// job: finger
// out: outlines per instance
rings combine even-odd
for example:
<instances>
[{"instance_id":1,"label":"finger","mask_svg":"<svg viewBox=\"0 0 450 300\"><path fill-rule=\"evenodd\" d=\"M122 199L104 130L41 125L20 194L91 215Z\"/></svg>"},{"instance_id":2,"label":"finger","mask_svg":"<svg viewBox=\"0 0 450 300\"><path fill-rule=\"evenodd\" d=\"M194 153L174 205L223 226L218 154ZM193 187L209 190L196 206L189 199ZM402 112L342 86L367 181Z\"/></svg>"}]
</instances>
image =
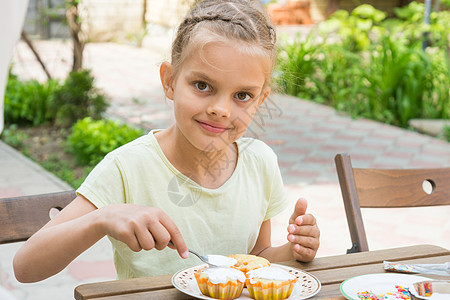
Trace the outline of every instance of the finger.
<instances>
[{"instance_id":1,"label":"finger","mask_svg":"<svg viewBox=\"0 0 450 300\"><path fill-rule=\"evenodd\" d=\"M137 241L142 249L147 250L147 251L153 249L155 246L155 242L154 238L148 228L143 225L141 226L137 226L135 229L135 233Z\"/></svg>"},{"instance_id":2,"label":"finger","mask_svg":"<svg viewBox=\"0 0 450 300\"><path fill-rule=\"evenodd\" d=\"M134 232L131 233L127 231L122 231L124 232L119 232L117 238L115 236L114 238L126 244L132 251L137 252L141 251L142 249L141 245L140 245L136 236Z\"/></svg>"},{"instance_id":3,"label":"finger","mask_svg":"<svg viewBox=\"0 0 450 300\"><path fill-rule=\"evenodd\" d=\"M319 239L315 237L301 236L292 235L288 235L288 241L289 241L295 245L299 245L303 247L308 248L315 250L317 250L320 244L320 243Z\"/></svg>"},{"instance_id":4,"label":"finger","mask_svg":"<svg viewBox=\"0 0 450 300\"><path fill-rule=\"evenodd\" d=\"M295 244L293 247L294 255L295 259L305 262L307 262L313 260L315 256L316 252L316 251L310 248L303 247L298 244Z\"/></svg>"},{"instance_id":5,"label":"finger","mask_svg":"<svg viewBox=\"0 0 450 300\"><path fill-rule=\"evenodd\" d=\"M303 236L315 237L319 237L320 235L320 231L318 227L316 226L307 225L297 226L293 224L289 224L287 230L289 234Z\"/></svg>"},{"instance_id":6,"label":"finger","mask_svg":"<svg viewBox=\"0 0 450 300\"><path fill-rule=\"evenodd\" d=\"M130 249L135 252L138 252L142 250L142 248L138 242L136 238L133 240L131 240L127 242L125 242Z\"/></svg>"},{"instance_id":7,"label":"finger","mask_svg":"<svg viewBox=\"0 0 450 300\"><path fill-rule=\"evenodd\" d=\"M171 249L177 250L176 249L176 248L172 241L169 241L168 245L166 246L169 247Z\"/></svg>"},{"instance_id":8,"label":"finger","mask_svg":"<svg viewBox=\"0 0 450 300\"><path fill-rule=\"evenodd\" d=\"M165 227L160 223L158 222L154 222L156 223L150 223L148 227L148 229L151 233L155 242L155 246L154 247L158 250L162 250L167 246L171 239L171 237L169 233Z\"/></svg>"},{"instance_id":9,"label":"finger","mask_svg":"<svg viewBox=\"0 0 450 300\"><path fill-rule=\"evenodd\" d=\"M296 203L295 205L293 214L292 214L290 219L290 223L294 223L297 217L305 214L307 209L307 200L303 198L299 198Z\"/></svg>"},{"instance_id":10,"label":"finger","mask_svg":"<svg viewBox=\"0 0 450 300\"><path fill-rule=\"evenodd\" d=\"M179 254L181 258L187 258L189 255L188 249L185 243L181 233L180 231L174 222L166 215L164 216L166 217L161 218L161 224L165 227L168 232L170 236L170 240L173 243Z\"/></svg>"},{"instance_id":11,"label":"finger","mask_svg":"<svg viewBox=\"0 0 450 300\"><path fill-rule=\"evenodd\" d=\"M316 219L313 215L309 214L305 214L305 215L298 216L295 220L295 224L300 226L301 225L312 225L312 226L316 225Z\"/></svg>"}]
</instances>

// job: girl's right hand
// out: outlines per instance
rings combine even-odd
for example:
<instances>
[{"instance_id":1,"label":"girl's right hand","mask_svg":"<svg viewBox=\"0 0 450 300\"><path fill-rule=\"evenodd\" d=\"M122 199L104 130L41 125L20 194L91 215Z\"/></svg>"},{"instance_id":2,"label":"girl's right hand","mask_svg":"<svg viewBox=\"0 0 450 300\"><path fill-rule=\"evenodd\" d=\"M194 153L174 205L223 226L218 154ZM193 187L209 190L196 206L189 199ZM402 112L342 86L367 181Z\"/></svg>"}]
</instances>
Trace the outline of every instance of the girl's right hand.
<instances>
[{"instance_id":1,"label":"girl's right hand","mask_svg":"<svg viewBox=\"0 0 450 300\"><path fill-rule=\"evenodd\" d=\"M100 208L101 214L101 222L102 231L106 234L117 240L127 244L130 249L136 252L143 250L150 250L154 248L161 250L168 246L168 242L172 241L180 256L183 258L188 258L188 250L180 231L176 225L160 208L143 206L132 204L115 204Z\"/></svg>"}]
</instances>

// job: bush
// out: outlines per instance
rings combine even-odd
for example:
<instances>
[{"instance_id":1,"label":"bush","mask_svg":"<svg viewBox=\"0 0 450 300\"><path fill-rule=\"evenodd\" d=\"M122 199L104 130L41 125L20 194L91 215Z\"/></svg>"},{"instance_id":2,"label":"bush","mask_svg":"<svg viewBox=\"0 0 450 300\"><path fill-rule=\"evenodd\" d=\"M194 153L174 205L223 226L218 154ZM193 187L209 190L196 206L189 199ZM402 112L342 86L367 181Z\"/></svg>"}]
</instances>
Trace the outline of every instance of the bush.
<instances>
[{"instance_id":1,"label":"bush","mask_svg":"<svg viewBox=\"0 0 450 300\"><path fill-rule=\"evenodd\" d=\"M100 119L103 113L108 106L104 95L101 91L94 87L94 79L91 75L89 70L83 70L76 72L71 72L61 87L56 92L54 97L53 108L56 116L55 119L55 123L60 126L69 127L75 123L78 120L88 116L94 119Z\"/></svg>"},{"instance_id":2,"label":"bush","mask_svg":"<svg viewBox=\"0 0 450 300\"><path fill-rule=\"evenodd\" d=\"M20 81L15 75L10 73L5 93L4 104L4 119L7 124L31 125L35 126L51 122L54 120L55 116L50 109L53 104L54 95L59 86L58 82L55 80L50 80L44 83L40 83L36 80L24 81Z\"/></svg>"},{"instance_id":3,"label":"bush","mask_svg":"<svg viewBox=\"0 0 450 300\"><path fill-rule=\"evenodd\" d=\"M40 83L36 80L22 81L17 78L14 74L10 73L5 94L5 101L4 105L5 117L5 122L9 124L31 125L36 126L48 123L53 123L59 126L68 127L72 126L77 120L89 116L95 119L99 119L108 106L106 99L102 92L93 86L94 79L88 70L82 70L77 72L71 72L62 85L56 80L49 80L44 83Z\"/></svg>"},{"instance_id":4,"label":"bush","mask_svg":"<svg viewBox=\"0 0 450 300\"><path fill-rule=\"evenodd\" d=\"M89 117L87 117L74 124L72 128L72 132L67 139L67 143L69 150L76 158L79 163L83 165L92 166L100 162L106 154L119 147L135 139L144 133L142 130L133 128L123 124L109 120L94 120Z\"/></svg>"}]
</instances>

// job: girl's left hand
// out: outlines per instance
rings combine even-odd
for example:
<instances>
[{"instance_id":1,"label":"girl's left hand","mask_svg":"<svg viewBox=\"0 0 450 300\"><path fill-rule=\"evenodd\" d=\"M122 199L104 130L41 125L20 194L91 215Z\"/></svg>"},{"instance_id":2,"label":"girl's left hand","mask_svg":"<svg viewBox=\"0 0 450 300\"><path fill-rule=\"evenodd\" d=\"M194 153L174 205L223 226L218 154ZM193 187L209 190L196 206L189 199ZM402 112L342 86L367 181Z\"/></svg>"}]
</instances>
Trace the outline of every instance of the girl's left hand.
<instances>
[{"instance_id":1,"label":"girl's left hand","mask_svg":"<svg viewBox=\"0 0 450 300\"><path fill-rule=\"evenodd\" d=\"M316 254L320 244L319 237L320 239L320 231L317 225L315 217L310 214L306 214L307 204L307 199L299 198L295 206L294 211L290 218L288 227L287 229L289 234L287 238L290 243L294 258L300 261L307 262L313 260Z\"/></svg>"}]
</instances>

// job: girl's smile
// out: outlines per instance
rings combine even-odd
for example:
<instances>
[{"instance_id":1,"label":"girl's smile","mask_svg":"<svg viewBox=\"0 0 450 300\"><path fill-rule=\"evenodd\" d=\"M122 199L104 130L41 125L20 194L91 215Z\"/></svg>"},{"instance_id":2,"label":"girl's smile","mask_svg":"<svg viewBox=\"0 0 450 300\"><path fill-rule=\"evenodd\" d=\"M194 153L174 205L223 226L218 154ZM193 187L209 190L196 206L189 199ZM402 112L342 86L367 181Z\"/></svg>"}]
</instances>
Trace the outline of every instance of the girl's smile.
<instances>
[{"instance_id":1,"label":"girl's smile","mask_svg":"<svg viewBox=\"0 0 450 300\"><path fill-rule=\"evenodd\" d=\"M215 123L208 121L199 121L197 120L201 127L207 131L213 133L223 133L228 130L231 128L225 127L219 123Z\"/></svg>"}]
</instances>

